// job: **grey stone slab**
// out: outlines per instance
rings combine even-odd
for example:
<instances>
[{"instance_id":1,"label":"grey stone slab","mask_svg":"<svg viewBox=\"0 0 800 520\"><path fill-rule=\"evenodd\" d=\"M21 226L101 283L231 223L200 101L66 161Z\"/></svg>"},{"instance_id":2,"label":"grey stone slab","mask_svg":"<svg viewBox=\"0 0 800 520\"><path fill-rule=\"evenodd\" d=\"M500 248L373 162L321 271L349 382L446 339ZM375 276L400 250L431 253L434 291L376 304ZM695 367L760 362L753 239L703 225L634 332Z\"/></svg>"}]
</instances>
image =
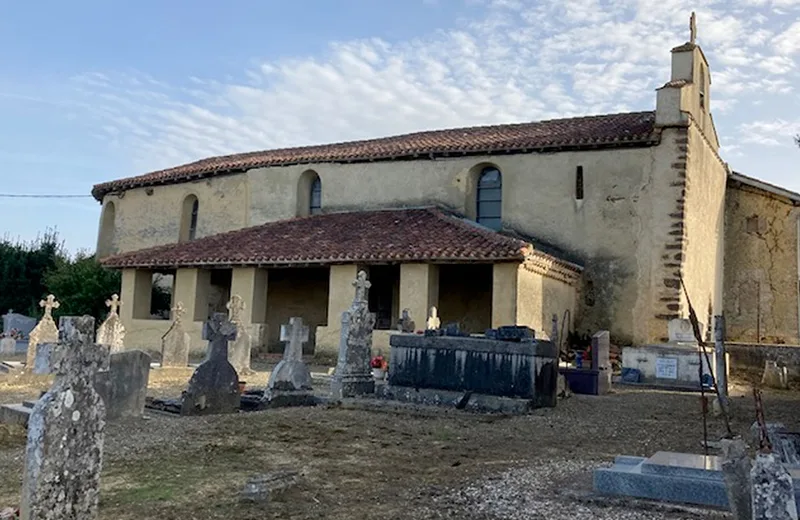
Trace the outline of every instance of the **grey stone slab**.
<instances>
[{"instance_id":1,"label":"grey stone slab","mask_svg":"<svg viewBox=\"0 0 800 520\"><path fill-rule=\"evenodd\" d=\"M610 335L609 331L600 331L592 336L592 369L603 370L611 370L610 355Z\"/></svg>"},{"instance_id":2,"label":"grey stone slab","mask_svg":"<svg viewBox=\"0 0 800 520\"><path fill-rule=\"evenodd\" d=\"M479 413L525 414L536 407L530 399L517 399L491 395L468 392L461 392L433 389L414 388L389 385L381 385L376 391L376 396L381 399L428 406L435 406L462 410Z\"/></svg>"},{"instance_id":3,"label":"grey stone slab","mask_svg":"<svg viewBox=\"0 0 800 520\"><path fill-rule=\"evenodd\" d=\"M55 361L55 351L59 348L58 344L52 343L45 343L36 345L36 350L33 367L33 373L39 375L48 375L53 373Z\"/></svg>"},{"instance_id":4,"label":"grey stone slab","mask_svg":"<svg viewBox=\"0 0 800 520\"><path fill-rule=\"evenodd\" d=\"M31 412L31 409L23 404L8 404L6 405L0 405L0 424L18 424L27 427Z\"/></svg>"},{"instance_id":5,"label":"grey stone slab","mask_svg":"<svg viewBox=\"0 0 800 520\"><path fill-rule=\"evenodd\" d=\"M751 461L747 452L747 447L744 441L740 439L723 439L721 443L722 451L722 469L727 491L729 506L735 520L752 520L752 502Z\"/></svg>"},{"instance_id":6,"label":"grey stone slab","mask_svg":"<svg viewBox=\"0 0 800 520\"><path fill-rule=\"evenodd\" d=\"M86 316L62 318L60 335L65 345L57 351L55 384L36 404L31 412L28 429L20 513L22 519L96 519L98 514L100 476L104 443L105 405L95 390L93 382L97 371L106 368L109 354L108 347L94 344L94 318Z\"/></svg>"},{"instance_id":7,"label":"grey stone slab","mask_svg":"<svg viewBox=\"0 0 800 520\"><path fill-rule=\"evenodd\" d=\"M752 513L754 519L787 520L798 520L798 507L796 501L795 483L789 473L773 454L766 454L758 453L751 471L752 493Z\"/></svg>"},{"instance_id":8,"label":"grey stone slab","mask_svg":"<svg viewBox=\"0 0 800 520\"><path fill-rule=\"evenodd\" d=\"M398 347L469 351L474 352L491 352L495 354L527 355L554 358L558 356L558 347L550 341L534 340L526 342L512 342L482 338L470 337L426 336L418 335L398 335L390 336L390 345Z\"/></svg>"},{"instance_id":9,"label":"grey stone slab","mask_svg":"<svg viewBox=\"0 0 800 520\"><path fill-rule=\"evenodd\" d=\"M236 338L236 326L228 320L225 314L215 313L209 321L204 324L203 337L209 342L208 354L206 360L197 367L190 380L187 389L183 394L181 401L181 415L205 415L214 414L237 413L240 407L241 400L239 392L239 378L237 372L228 360L228 342Z\"/></svg>"},{"instance_id":10,"label":"grey stone slab","mask_svg":"<svg viewBox=\"0 0 800 520\"><path fill-rule=\"evenodd\" d=\"M17 340L13 338L9 337L3 337L0 341L0 355L12 355L16 354Z\"/></svg>"},{"instance_id":11,"label":"grey stone slab","mask_svg":"<svg viewBox=\"0 0 800 520\"><path fill-rule=\"evenodd\" d=\"M144 411L151 361L151 357L143 351L133 350L111 354L109 370L98 373L95 382L95 387L106 405L108 421L115 420L122 418L141 417Z\"/></svg>"},{"instance_id":12,"label":"grey stone slab","mask_svg":"<svg viewBox=\"0 0 800 520\"><path fill-rule=\"evenodd\" d=\"M3 328L4 334L8 334L13 330L20 331L26 338L35 327L37 323L36 318L12 312L10 309L7 314L3 315Z\"/></svg>"},{"instance_id":13,"label":"grey stone slab","mask_svg":"<svg viewBox=\"0 0 800 520\"><path fill-rule=\"evenodd\" d=\"M642 473L666 476L722 480L722 461L720 457L694 454L660 451L644 461L641 466Z\"/></svg>"}]
</instances>

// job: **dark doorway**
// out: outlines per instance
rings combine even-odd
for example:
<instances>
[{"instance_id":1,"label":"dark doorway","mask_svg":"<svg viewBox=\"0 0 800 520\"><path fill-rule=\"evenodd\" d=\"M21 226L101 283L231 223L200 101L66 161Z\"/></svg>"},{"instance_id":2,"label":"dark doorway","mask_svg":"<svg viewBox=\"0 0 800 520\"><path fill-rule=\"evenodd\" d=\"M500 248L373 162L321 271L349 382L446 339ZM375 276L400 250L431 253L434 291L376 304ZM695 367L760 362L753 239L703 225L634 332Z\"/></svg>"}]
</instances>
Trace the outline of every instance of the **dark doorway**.
<instances>
[{"instance_id":1,"label":"dark doorway","mask_svg":"<svg viewBox=\"0 0 800 520\"><path fill-rule=\"evenodd\" d=\"M369 279L371 286L369 293L369 310L376 314L375 330L386 330L391 329L393 323L399 315L399 299L400 266L395 264L390 266L369 266Z\"/></svg>"}]
</instances>

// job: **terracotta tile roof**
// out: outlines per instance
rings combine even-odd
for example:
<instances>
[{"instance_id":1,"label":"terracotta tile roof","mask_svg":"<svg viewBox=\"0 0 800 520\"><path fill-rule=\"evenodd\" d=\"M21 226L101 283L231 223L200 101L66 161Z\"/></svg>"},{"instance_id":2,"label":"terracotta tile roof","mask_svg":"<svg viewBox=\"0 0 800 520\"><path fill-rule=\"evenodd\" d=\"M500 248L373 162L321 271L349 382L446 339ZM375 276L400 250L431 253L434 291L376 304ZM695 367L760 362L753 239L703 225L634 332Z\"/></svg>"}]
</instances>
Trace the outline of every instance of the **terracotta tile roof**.
<instances>
[{"instance_id":1,"label":"terracotta tile roof","mask_svg":"<svg viewBox=\"0 0 800 520\"><path fill-rule=\"evenodd\" d=\"M467 262L521 261L533 254L549 259L579 273L580 267L547 254L534 251L530 243L489 230L435 208L417 209L383 210L326 214L285 220L201 238L197 240L124 253L100 260L105 266L115 268L135 267L148 268L164 268L218 266L279 266L325 264L426 261Z\"/></svg>"},{"instance_id":2,"label":"terracotta tile roof","mask_svg":"<svg viewBox=\"0 0 800 520\"><path fill-rule=\"evenodd\" d=\"M495 125L421 132L390 137L333 144L279 149L214 157L134 177L112 181L94 186L92 193L99 201L108 192L152 185L172 183L229 172L269 166L333 162L353 162L418 158L428 158L468 154L519 153L562 148L575 149L609 146L655 144L653 132L655 119L654 111L581 117L516 124Z\"/></svg>"}]
</instances>

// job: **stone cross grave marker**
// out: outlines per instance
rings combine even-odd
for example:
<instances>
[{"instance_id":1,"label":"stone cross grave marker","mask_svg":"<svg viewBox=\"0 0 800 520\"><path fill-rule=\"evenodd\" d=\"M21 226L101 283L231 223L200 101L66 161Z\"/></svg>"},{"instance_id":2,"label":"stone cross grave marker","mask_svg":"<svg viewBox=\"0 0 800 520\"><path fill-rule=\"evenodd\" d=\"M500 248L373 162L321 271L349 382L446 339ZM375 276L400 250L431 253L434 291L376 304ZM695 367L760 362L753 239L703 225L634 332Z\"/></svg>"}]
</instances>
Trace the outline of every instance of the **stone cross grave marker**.
<instances>
[{"instance_id":1,"label":"stone cross grave marker","mask_svg":"<svg viewBox=\"0 0 800 520\"><path fill-rule=\"evenodd\" d=\"M93 519L98 516L99 484L102 462L106 408L94 385L95 373L108 365L109 354L107 346L94 344L94 319L87 316L62 319L62 342L56 356L56 377L53 386L34 406L29 420L22 494L21 518L27 520L62 519Z\"/></svg>"},{"instance_id":2,"label":"stone cross grave marker","mask_svg":"<svg viewBox=\"0 0 800 520\"><path fill-rule=\"evenodd\" d=\"M228 320L224 313L216 313L204 325L203 338L209 342L208 354L206 360L197 367L190 380L187 389L182 396L181 405L181 415L201 415L231 413L236 413L240 408L239 381L238 374L228 360L228 343L236 338L236 326Z\"/></svg>"},{"instance_id":3,"label":"stone cross grave marker","mask_svg":"<svg viewBox=\"0 0 800 520\"><path fill-rule=\"evenodd\" d=\"M109 309L108 315L97 331L97 343L108 345L112 353L120 352L124 350L124 342L125 330L118 313L118 309L123 303L117 294L113 294L110 300L106 300L105 304Z\"/></svg>"},{"instance_id":4,"label":"stone cross grave marker","mask_svg":"<svg viewBox=\"0 0 800 520\"><path fill-rule=\"evenodd\" d=\"M281 325L280 341L287 342L283 358L271 373L264 399L272 405L290 406L294 405L313 404L313 397L311 393L313 384L309 369L302 359L303 344L309 340L309 327L303 324L302 317L291 317L288 325Z\"/></svg>"},{"instance_id":5,"label":"stone cross grave marker","mask_svg":"<svg viewBox=\"0 0 800 520\"><path fill-rule=\"evenodd\" d=\"M372 346L372 333L375 323L375 314L369 312L367 295L371 284L367 279L366 271L360 271L352 285L355 287L355 297L350 309L342 312L341 331L338 361L331 384L331 392L334 398L353 397L359 395L374 393L375 383L370 370L370 362Z\"/></svg>"},{"instance_id":6,"label":"stone cross grave marker","mask_svg":"<svg viewBox=\"0 0 800 520\"><path fill-rule=\"evenodd\" d=\"M173 322L170 328L162 338L162 354L161 367L186 367L189 363L190 337L183 325L183 317L186 311L183 303L178 301L172 309L172 316Z\"/></svg>"},{"instance_id":7,"label":"stone cross grave marker","mask_svg":"<svg viewBox=\"0 0 800 520\"><path fill-rule=\"evenodd\" d=\"M250 363L252 343L252 339L244 315L246 304L244 300L241 296L234 294L226 306L228 310L228 319L236 328L236 338L230 348L228 354L230 362L236 370L239 375L243 375L251 373Z\"/></svg>"},{"instance_id":8,"label":"stone cross grave marker","mask_svg":"<svg viewBox=\"0 0 800 520\"><path fill-rule=\"evenodd\" d=\"M52 310L60 308L60 304L51 293L46 299L40 301L39 305L44 309L43 317L30 334L26 362L26 370L32 370L35 362L37 346L41 343L57 343L59 339L59 333L52 316Z\"/></svg>"},{"instance_id":9,"label":"stone cross grave marker","mask_svg":"<svg viewBox=\"0 0 800 520\"><path fill-rule=\"evenodd\" d=\"M437 307L433 306L430 309L430 314L427 320L426 326L428 330L438 330L441 325L441 321L438 315Z\"/></svg>"}]
</instances>

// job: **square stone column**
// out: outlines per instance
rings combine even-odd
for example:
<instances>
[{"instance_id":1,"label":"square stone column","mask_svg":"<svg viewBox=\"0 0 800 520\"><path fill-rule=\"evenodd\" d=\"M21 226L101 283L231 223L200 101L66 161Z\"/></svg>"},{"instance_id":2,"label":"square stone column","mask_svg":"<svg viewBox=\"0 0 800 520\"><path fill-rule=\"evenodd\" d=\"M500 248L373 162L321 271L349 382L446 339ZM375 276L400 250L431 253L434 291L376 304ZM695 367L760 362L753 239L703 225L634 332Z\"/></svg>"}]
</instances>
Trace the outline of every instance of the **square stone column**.
<instances>
[{"instance_id":1,"label":"square stone column","mask_svg":"<svg viewBox=\"0 0 800 520\"><path fill-rule=\"evenodd\" d=\"M412 319L415 323L416 329L424 330L430 306L438 306L439 276L439 269L437 265L413 263L415 264L400 264L400 286L399 311L408 308ZM399 315L392 318L398 319Z\"/></svg>"},{"instance_id":2,"label":"square stone column","mask_svg":"<svg viewBox=\"0 0 800 520\"><path fill-rule=\"evenodd\" d=\"M232 269L231 295L239 295L244 301L246 305L242 318L245 323L249 324L266 322L267 306L268 272L266 269L246 267Z\"/></svg>"},{"instance_id":3,"label":"square stone column","mask_svg":"<svg viewBox=\"0 0 800 520\"><path fill-rule=\"evenodd\" d=\"M208 293L210 281L210 271L201 269L178 269L175 276L173 300L173 304L180 302L184 304L186 320L192 322L204 322L208 317Z\"/></svg>"},{"instance_id":4,"label":"square stone column","mask_svg":"<svg viewBox=\"0 0 800 520\"><path fill-rule=\"evenodd\" d=\"M355 289L352 284L356 279L358 268L357 264L330 266L329 283L327 326L317 326L315 350L315 355L321 354L328 358L335 359L338 353L341 328L341 321L342 313L349 308L353 301L355 294Z\"/></svg>"},{"instance_id":5,"label":"square stone column","mask_svg":"<svg viewBox=\"0 0 800 520\"><path fill-rule=\"evenodd\" d=\"M509 262L493 264L492 316L492 327L494 328L505 325L517 325L517 316L518 270L520 264Z\"/></svg>"},{"instance_id":6,"label":"square stone column","mask_svg":"<svg viewBox=\"0 0 800 520\"><path fill-rule=\"evenodd\" d=\"M122 273L121 290L120 299L124 302L120 309L120 317L123 323L127 325L131 323L134 319L149 319L150 313L152 290L152 272L148 270L138 269L123 269Z\"/></svg>"}]
</instances>

